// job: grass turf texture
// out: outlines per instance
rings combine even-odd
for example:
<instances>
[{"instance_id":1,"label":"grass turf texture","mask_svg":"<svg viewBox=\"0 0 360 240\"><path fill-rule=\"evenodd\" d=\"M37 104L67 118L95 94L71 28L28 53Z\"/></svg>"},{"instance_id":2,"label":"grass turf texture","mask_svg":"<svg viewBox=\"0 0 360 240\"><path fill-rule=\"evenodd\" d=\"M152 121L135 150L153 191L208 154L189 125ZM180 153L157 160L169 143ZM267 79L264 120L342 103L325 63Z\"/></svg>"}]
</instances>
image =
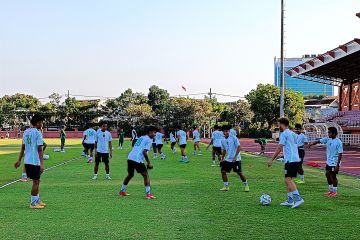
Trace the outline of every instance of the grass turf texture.
<instances>
[{"instance_id":1,"label":"grass turf texture","mask_svg":"<svg viewBox=\"0 0 360 240\"><path fill-rule=\"evenodd\" d=\"M306 168L306 184L298 187L305 200L305 204L298 209L289 209L278 204L285 199L282 164L276 163L270 170L266 165L266 158L242 154L243 170L249 181L251 190L248 194L243 191L243 185L234 173L230 173L230 191L224 193L219 191L222 186L219 167L211 167L210 152L203 147L204 156L192 156L192 143L188 143L188 151L191 164L179 164L179 152L173 156L168 145L163 146L168 158L164 161L159 159L153 160L154 168L150 173L152 184L152 192L158 199L151 201L145 199L142 177L137 174L128 186L129 197L121 198L117 195L119 188L126 173L126 158L131 144L127 141L124 150L114 150L114 156L110 163L112 180L105 181L104 165L100 165L99 180L92 181L93 165L87 165L85 159L77 160L42 174L41 192L42 200L48 204L44 210L33 210L28 208L31 183L17 183L0 190L0 223L1 239L89 239L302 239L359 239L360 217L360 195L359 182L356 178L340 175L339 198L328 198L321 195L327 191L327 184L322 172L316 169ZM0 140L0 186L19 177L21 170L14 170L13 164L17 158L20 141L12 140ZM45 168L80 155L81 149L80 140L69 140L66 153L55 153L51 150L58 144L58 140L45 140L50 145L46 153L50 155L50 160L45 161ZM259 198L262 193L269 193L273 200L270 207L259 206Z\"/></svg>"}]
</instances>

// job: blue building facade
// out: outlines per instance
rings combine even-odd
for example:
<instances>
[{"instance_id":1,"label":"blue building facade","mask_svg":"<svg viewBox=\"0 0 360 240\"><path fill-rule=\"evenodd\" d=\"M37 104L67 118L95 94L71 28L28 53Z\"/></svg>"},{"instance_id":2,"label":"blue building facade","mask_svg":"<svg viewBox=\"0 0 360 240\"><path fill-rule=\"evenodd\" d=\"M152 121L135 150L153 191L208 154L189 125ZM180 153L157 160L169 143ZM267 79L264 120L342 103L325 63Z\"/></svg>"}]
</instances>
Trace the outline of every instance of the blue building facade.
<instances>
[{"instance_id":1,"label":"blue building facade","mask_svg":"<svg viewBox=\"0 0 360 240\"><path fill-rule=\"evenodd\" d=\"M285 88L290 89L297 92L301 92L304 96L313 95L321 95L323 94L329 96L334 96L334 87L330 85L323 84L294 78L287 74L286 72L292 68L298 66L310 59L305 56L301 58L285 58ZM274 85L280 88L281 78L281 66L280 59L274 58Z\"/></svg>"}]
</instances>

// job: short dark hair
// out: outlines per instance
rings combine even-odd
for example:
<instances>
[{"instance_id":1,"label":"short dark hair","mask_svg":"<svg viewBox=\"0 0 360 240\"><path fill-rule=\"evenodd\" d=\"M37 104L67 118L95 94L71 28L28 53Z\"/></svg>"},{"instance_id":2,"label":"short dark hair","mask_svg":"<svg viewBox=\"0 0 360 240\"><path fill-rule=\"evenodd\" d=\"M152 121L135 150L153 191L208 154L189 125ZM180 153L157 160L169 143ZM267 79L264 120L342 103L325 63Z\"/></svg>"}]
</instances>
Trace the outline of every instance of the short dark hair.
<instances>
[{"instance_id":1,"label":"short dark hair","mask_svg":"<svg viewBox=\"0 0 360 240\"><path fill-rule=\"evenodd\" d=\"M287 128L289 125L289 120L286 118L280 118L279 121L279 123L285 125Z\"/></svg>"},{"instance_id":2,"label":"short dark hair","mask_svg":"<svg viewBox=\"0 0 360 240\"><path fill-rule=\"evenodd\" d=\"M337 135L338 133L337 128L333 127L329 127L328 130L330 133Z\"/></svg>"},{"instance_id":3,"label":"short dark hair","mask_svg":"<svg viewBox=\"0 0 360 240\"><path fill-rule=\"evenodd\" d=\"M146 133L149 133L153 131L158 131L158 128L154 126L148 126L146 129Z\"/></svg>"},{"instance_id":4,"label":"short dark hair","mask_svg":"<svg viewBox=\"0 0 360 240\"><path fill-rule=\"evenodd\" d=\"M229 130L232 128L231 125L224 125L223 127L222 125L222 130L228 131Z\"/></svg>"},{"instance_id":5,"label":"short dark hair","mask_svg":"<svg viewBox=\"0 0 360 240\"><path fill-rule=\"evenodd\" d=\"M302 125L298 123L296 125L295 123L295 128L298 129L302 129Z\"/></svg>"},{"instance_id":6,"label":"short dark hair","mask_svg":"<svg viewBox=\"0 0 360 240\"><path fill-rule=\"evenodd\" d=\"M100 121L99 124L100 127L108 123L105 121Z\"/></svg>"},{"instance_id":7,"label":"short dark hair","mask_svg":"<svg viewBox=\"0 0 360 240\"><path fill-rule=\"evenodd\" d=\"M219 129L219 127L216 123L216 125L214 125L214 129L217 129L215 130Z\"/></svg>"},{"instance_id":8,"label":"short dark hair","mask_svg":"<svg viewBox=\"0 0 360 240\"><path fill-rule=\"evenodd\" d=\"M42 115L38 114L34 114L32 118L31 119L30 123L34 126L39 122L44 121L44 117Z\"/></svg>"}]
</instances>

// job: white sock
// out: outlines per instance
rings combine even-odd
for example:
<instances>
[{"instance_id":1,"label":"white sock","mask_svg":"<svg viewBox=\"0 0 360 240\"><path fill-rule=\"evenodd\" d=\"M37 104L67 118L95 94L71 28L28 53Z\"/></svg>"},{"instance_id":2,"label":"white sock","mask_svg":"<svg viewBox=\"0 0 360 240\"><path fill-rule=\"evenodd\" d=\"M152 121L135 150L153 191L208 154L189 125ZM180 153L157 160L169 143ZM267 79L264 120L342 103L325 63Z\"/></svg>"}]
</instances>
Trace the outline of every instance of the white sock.
<instances>
[{"instance_id":1,"label":"white sock","mask_svg":"<svg viewBox=\"0 0 360 240\"><path fill-rule=\"evenodd\" d=\"M150 194L150 186L145 186L145 190L146 194Z\"/></svg>"},{"instance_id":2,"label":"white sock","mask_svg":"<svg viewBox=\"0 0 360 240\"><path fill-rule=\"evenodd\" d=\"M244 183L243 181L244 186L248 186L248 182L247 179Z\"/></svg>"},{"instance_id":3,"label":"white sock","mask_svg":"<svg viewBox=\"0 0 360 240\"><path fill-rule=\"evenodd\" d=\"M127 185L122 184L120 191L121 192L126 192Z\"/></svg>"},{"instance_id":4,"label":"white sock","mask_svg":"<svg viewBox=\"0 0 360 240\"><path fill-rule=\"evenodd\" d=\"M329 191L331 192L333 189L333 185L329 185Z\"/></svg>"},{"instance_id":5,"label":"white sock","mask_svg":"<svg viewBox=\"0 0 360 240\"><path fill-rule=\"evenodd\" d=\"M293 203L293 193L292 192L288 192L287 194L288 200L287 200L289 203Z\"/></svg>"},{"instance_id":6,"label":"white sock","mask_svg":"<svg viewBox=\"0 0 360 240\"><path fill-rule=\"evenodd\" d=\"M224 182L224 187L228 187L229 186L229 182Z\"/></svg>"},{"instance_id":7,"label":"white sock","mask_svg":"<svg viewBox=\"0 0 360 240\"><path fill-rule=\"evenodd\" d=\"M336 194L337 190L337 187L333 187L332 189L334 193L335 192Z\"/></svg>"},{"instance_id":8,"label":"white sock","mask_svg":"<svg viewBox=\"0 0 360 240\"><path fill-rule=\"evenodd\" d=\"M27 178L27 174L26 173L22 173L21 177L22 175L22 178Z\"/></svg>"},{"instance_id":9,"label":"white sock","mask_svg":"<svg viewBox=\"0 0 360 240\"><path fill-rule=\"evenodd\" d=\"M34 206L38 203L38 196L31 196L31 205Z\"/></svg>"},{"instance_id":10,"label":"white sock","mask_svg":"<svg viewBox=\"0 0 360 240\"><path fill-rule=\"evenodd\" d=\"M304 175L301 175L299 176L302 181L304 181Z\"/></svg>"}]
</instances>

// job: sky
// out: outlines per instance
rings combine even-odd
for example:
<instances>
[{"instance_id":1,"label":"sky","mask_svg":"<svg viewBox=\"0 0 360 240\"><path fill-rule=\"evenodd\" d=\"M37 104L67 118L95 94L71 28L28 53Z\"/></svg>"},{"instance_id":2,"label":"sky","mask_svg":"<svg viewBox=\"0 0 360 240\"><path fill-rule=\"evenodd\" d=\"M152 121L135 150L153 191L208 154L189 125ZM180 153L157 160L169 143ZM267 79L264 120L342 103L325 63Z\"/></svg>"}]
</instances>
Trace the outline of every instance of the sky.
<instances>
[{"instance_id":1,"label":"sky","mask_svg":"<svg viewBox=\"0 0 360 240\"><path fill-rule=\"evenodd\" d=\"M45 98L54 92L65 94L68 90L74 95L117 97L127 88L131 88L135 91L147 93L149 87L154 84L169 91L171 95L206 93L211 87L213 92L238 96L243 96L260 83L274 83L274 57L280 55L280 0L104 0L0 0L0 96L20 92L34 95L40 98ZM355 17L355 13L360 11L360 0L286 0L286 57L299 57L305 54L323 53L360 36L360 19ZM218 97L224 102L235 98ZM187 92L182 91L182 86L186 86Z\"/></svg>"}]
</instances>

